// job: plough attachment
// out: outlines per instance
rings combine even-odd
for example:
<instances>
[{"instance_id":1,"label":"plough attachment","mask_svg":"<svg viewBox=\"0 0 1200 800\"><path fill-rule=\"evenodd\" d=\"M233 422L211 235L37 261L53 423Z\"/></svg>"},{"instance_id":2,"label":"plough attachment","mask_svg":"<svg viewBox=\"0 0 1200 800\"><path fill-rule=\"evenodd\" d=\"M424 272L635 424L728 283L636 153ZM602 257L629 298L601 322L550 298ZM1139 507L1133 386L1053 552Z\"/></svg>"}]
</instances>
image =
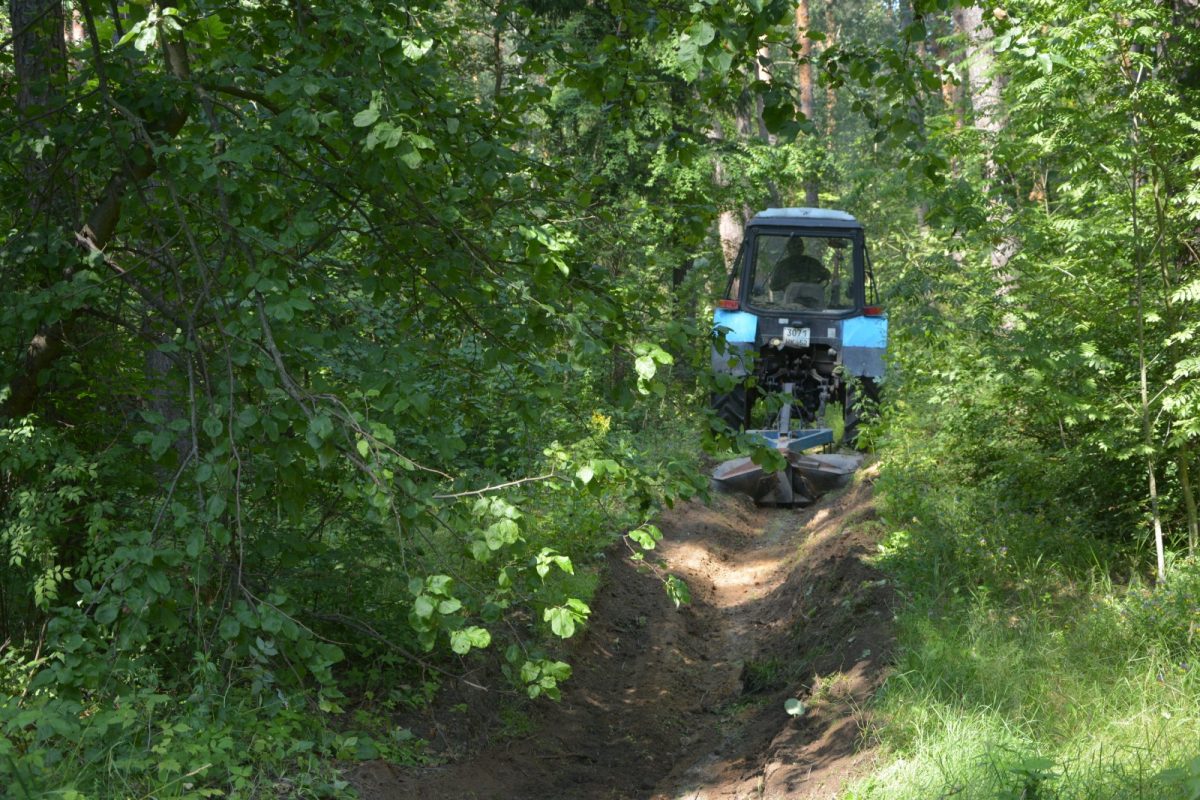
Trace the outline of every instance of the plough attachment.
<instances>
[{"instance_id":1,"label":"plough attachment","mask_svg":"<svg viewBox=\"0 0 1200 800\"><path fill-rule=\"evenodd\" d=\"M806 454L806 450L833 442L832 430L824 428L793 432L787 436L775 431L750 431L771 443L786 461L787 467L771 474L747 457L725 461L712 472L712 484L718 491L748 494L760 505L796 507L809 505L826 492L846 486L863 459L858 454Z\"/></svg>"}]
</instances>

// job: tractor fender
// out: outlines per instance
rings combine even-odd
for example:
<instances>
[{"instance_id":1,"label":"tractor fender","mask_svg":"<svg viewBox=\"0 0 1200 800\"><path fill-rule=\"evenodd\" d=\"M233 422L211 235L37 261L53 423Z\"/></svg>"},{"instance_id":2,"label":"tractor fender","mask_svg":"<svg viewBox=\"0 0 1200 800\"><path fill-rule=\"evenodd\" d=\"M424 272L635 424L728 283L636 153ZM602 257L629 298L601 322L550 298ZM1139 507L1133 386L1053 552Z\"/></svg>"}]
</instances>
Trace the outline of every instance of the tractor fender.
<instances>
[{"instance_id":1,"label":"tractor fender","mask_svg":"<svg viewBox=\"0 0 1200 800\"><path fill-rule=\"evenodd\" d=\"M747 367L751 360L751 354L755 347L758 325L758 316L747 312L716 309L714 316L713 334L718 338L712 350L712 363L714 372L744 377L750 373ZM719 338L719 333L724 333L725 337L723 343Z\"/></svg>"}]
</instances>

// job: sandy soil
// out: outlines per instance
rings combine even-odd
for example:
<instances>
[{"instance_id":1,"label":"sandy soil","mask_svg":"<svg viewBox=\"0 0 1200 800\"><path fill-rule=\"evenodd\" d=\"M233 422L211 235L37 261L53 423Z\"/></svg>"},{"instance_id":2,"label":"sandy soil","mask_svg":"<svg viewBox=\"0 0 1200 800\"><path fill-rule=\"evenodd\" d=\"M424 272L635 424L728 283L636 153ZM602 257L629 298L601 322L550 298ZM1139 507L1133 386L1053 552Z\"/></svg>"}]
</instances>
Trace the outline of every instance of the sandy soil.
<instances>
[{"instance_id":1,"label":"sandy soil","mask_svg":"<svg viewBox=\"0 0 1200 800\"><path fill-rule=\"evenodd\" d=\"M658 522L666 537L658 552L671 571L688 581L694 603L677 611L659 583L618 551L609 556L608 580L594 599L592 622L570 658L576 669L558 704L536 704L519 734L496 734L496 726L447 738L479 744L477 751L441 766L405 770L379 761L359 766L348 776L366 800L477 798L637 798L641 800L713 800L725 798L831 798L871 761L871 719L863 704L884 677L893 645L891 587L864 559L874 552L880 528L875 519L868 469L852 488L801 511L756 508L741 497L719 497L712 507L689 503L668 513ZM805 702L805 713L794 720L784 710L784 700L794 697Z\"/></svg>"}]
</instances>

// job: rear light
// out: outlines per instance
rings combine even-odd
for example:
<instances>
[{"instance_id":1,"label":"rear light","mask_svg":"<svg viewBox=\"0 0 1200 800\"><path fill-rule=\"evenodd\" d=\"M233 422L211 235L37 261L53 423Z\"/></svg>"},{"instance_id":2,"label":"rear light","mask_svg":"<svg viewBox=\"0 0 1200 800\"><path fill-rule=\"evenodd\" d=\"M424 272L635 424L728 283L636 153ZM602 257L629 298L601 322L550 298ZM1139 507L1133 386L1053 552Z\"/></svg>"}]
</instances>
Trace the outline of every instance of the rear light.
<instances>
[{"instance_id":1,"label":"rear light","mask_svg":"<svg viewBox=\"0 0 1200 800\"><path fill-rule=\"evenodd\" d=\"M870 317L878 317L883 316L884 310L882 306L866 306L863 310L863 315Z\"/></svg>"},{"instance_id":2,"label":"rear light","mask_svg":"<svg viewBox=\"0 0 1200 800\"><path fill-rule=\"evenodd\" d=\"M739 310L740 304L738 300L734 299L720 299L717 303L718 308L729 310Z\"/></svg>"}]
</instances>

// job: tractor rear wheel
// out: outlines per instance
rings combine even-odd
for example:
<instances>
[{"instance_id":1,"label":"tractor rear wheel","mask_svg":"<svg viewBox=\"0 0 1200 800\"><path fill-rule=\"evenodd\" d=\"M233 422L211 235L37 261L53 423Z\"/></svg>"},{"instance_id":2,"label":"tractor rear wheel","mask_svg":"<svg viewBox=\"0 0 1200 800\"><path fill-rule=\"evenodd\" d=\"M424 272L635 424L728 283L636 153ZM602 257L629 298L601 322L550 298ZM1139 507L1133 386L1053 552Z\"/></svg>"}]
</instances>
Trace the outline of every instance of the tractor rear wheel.
<instances>
[{"instance_id":1,"label":"tractor rear wheel","mask_svg":"<svg viewBox=\"0 0 1200 800\"><path fill-rule=\"evenodd\" d=\"M729 427L736 431L744 430L748 425L750 417L752 398L745 382L737 384L729 393L714 393L711 397L710 406Z\"/></svg>"}]
</instances>

